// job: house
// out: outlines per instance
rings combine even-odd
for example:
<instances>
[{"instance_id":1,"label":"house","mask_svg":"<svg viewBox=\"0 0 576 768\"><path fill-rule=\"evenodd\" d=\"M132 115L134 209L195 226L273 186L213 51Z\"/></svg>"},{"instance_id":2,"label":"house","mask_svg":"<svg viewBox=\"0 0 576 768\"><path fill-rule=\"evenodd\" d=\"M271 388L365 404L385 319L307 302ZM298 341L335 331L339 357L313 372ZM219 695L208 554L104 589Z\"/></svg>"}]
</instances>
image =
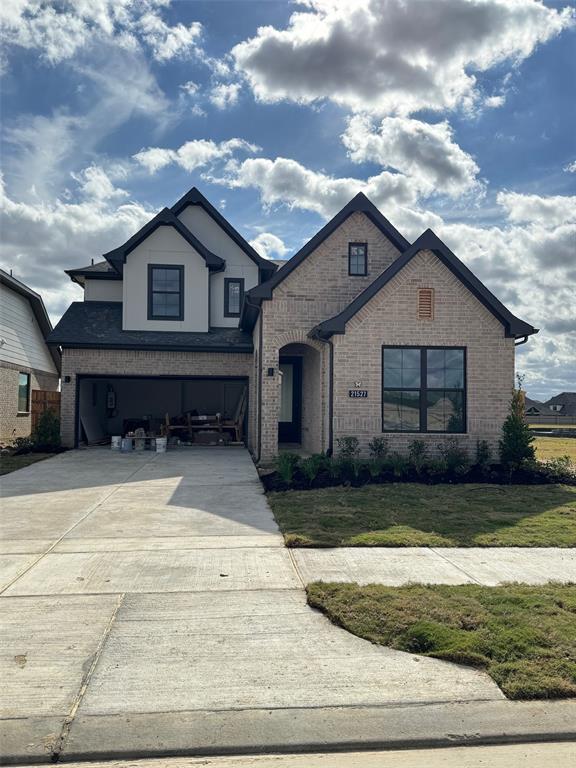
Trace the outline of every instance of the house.
<instances>
[{"instance_id":1,"label":"house","mask_svg":"<svg viewBox=\"0 0 576 768\"><path fill-rule=\"evenodd\" d=\"M576 423L576 393L564 392L554 396L545 402L536 401L526 398L525 405L525 413L534 423L541 424L572 424Z\"/></svg>"},{"instance_id":2,"label":"house","mask_svg":"<svg viewBox=\"0 0 576 768\"><path fill-rule=\"evenodd\" d=\"M514 348L538 330L513 315L429 229L411 245L362 193L355 197L281 268L260 257L195 187L171 208L162 211L127 242L104 256L104 261L67 272L84 290L84 302L73 302L49 338L63 349L62 426L64 444L73 445L83 438L83 423L97 423L105 434L118 434L127 424L156 423L164 415L221 413L231 416L242 393L247 394L246 441L257 461L270 462L281 444L298 445L308 452L332 451L342 436L356 435L365 453L372 437L386 435L391 450L403 451L414 438L421 438L433 449L455 435L473 451L479 438L489 441L495 449L513 388Z\"/></svg>"},{"instance_id":3,"label":"house","mask_svg":"<svg viewBox=\"0 0 576 768\"><path fill-rule=\"evenodd\" d=\"M31 399L33 390L58 391L61 359L59 349L46 345L46 338L53 328L40 295L5 271L0 269L0 438L3 442L31 435Z\"/></svg>"}]
</instances>

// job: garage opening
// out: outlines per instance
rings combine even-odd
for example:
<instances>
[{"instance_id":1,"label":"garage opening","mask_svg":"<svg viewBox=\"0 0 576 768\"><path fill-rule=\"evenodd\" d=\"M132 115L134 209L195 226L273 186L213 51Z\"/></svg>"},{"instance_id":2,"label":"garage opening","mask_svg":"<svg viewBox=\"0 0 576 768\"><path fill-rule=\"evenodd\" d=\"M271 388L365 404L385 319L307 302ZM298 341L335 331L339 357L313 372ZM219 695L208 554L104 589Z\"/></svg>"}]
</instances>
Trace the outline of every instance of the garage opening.
<instances>
[{"instance_id":1,"label":"garage opening","mask_svg":"<svg viewBox=\"0 0 576 768\"><path fill-rule=\"evenodd\" d=\"M190 444L218 444L245 441L247 420L248 380L243 377L130 377L82 376L78 378L76 432L77 444L100 444L109 442L113 436L141 435L143 430L146 436L167 436L169 441Z\"/></svg>"}]
</instances>

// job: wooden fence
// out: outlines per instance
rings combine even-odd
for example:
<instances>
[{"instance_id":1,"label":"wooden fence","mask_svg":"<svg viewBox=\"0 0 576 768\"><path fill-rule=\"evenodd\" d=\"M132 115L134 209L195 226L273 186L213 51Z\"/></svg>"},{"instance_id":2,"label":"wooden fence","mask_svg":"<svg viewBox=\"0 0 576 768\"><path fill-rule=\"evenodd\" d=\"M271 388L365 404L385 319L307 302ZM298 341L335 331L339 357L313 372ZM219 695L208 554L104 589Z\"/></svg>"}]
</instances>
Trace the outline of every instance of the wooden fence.
<instances>
[{"instance_id":1,"label":"wooden fence","mask_svg":"<svg viewBox=\"0 0 576 768\"><path fill-rule=\"evenodd\" d=\"M40 417L43 413L49 410L53 410L59 418L60 414L60 405L61 393L57 391L39 390L32 390L31 397L31 432L34 433Z\"/></svg>"}]
</instances>

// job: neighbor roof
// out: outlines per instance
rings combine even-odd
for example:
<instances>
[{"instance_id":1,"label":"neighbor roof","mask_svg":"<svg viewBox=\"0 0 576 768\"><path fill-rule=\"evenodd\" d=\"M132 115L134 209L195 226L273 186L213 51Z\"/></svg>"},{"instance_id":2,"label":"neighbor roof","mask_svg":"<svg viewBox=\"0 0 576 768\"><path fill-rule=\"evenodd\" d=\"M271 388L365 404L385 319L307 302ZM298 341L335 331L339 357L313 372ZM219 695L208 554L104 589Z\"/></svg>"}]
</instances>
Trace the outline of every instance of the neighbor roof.
<instances>
[{"instance_id":1,"label":"neighbor roof","mask_svg":"<svg viewBox=\"0 0 576 768\"><path fill-rule=\"evenodd\" d=\"M2 269L0 269L0 283L26 298L28 300L45 341L52 330L52 325L41 296L26 285ZM58 349L54 348L50 348L50 352L59 373L61 369L61 355Z\"/></svg>"},{"instance_id":2,"label":"neighbor roof","mask_svg":"<svg viewBox=\"0 0 576 768\"><path fill-rule=\"evenodd\" d=\"M76 348L137 349L224 352L253 352L252 336L238 328L212 328L207 332L159 331L122 330L122 302L85 301L72 303L52 332L48 336L47 343Z\"/></svg>"},{"instance_id":3,"label":"neighbor roof","mask_svg":"<svg viewBox=\"0 0 576 768\"><path fill-rule=\"evenodd\" d=\"M204 258L207 267L212 270L218 271L224 268L225 260L208 250L178 218L171 209L165 208L121 246L105 254L104 258L122 275L127 255L157 229L161 226L171 226Z\"/></svg>"},{"instance_id":4,"label":"neighbor roof","mask_svg":"<svg viewBox=\"0 0 576 768\"><path fill-rule=\"evenodd\" d=\"M319 324L311 332L309 336L326 339L335 334L343 334L348 321L393 278L422 250L431 250L442 262L505 327L507 336L517 338L528 336L539 332L535 328L516 317L506 308L429 228L420 237L340 313L334 317Z\"/></svg>"},{"instance_id":5,"label":"neighbor roof","mask_svg":"<svg viewBox=\"0 0 576 768\"><path fill-rule=\"evenodd\" d=\"M117 271L108 261L102 261L85 267L68 270L64 272L69 275L72 280L82 286L85 284L85 278L95 279L118 280L123 279Z\"/></svg>"},{"instance_id":6,"label":"neighbor roof","mask_svg":"<svg viewBox=\"0 0 576 768\"><path fill-rule=\"evenodd\" d=\"M185 195L172 206L171 210L176 217L187 207L191 205L198 205L204 209L210 216L226 233L246 254L250 259L254 261L263 272L270 275L275 272L276 266L269 260L263 258L256 251L207 199L196 187L192 187Z\"/></svg>"}]
</instances>

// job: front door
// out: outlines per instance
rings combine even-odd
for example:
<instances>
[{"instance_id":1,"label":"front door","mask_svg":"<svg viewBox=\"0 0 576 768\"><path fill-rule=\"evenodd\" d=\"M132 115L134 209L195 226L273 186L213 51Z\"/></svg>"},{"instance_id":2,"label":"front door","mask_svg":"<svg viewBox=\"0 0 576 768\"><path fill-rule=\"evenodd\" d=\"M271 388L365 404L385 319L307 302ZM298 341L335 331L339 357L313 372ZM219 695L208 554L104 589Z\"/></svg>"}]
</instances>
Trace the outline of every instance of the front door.
<instances>
[{"instance_id":1,"label":"front door","mask_svg":"<svg viewBox=\"0 0 576 768\"><path fill-rule=\"evenodd\" d=\"M279 363L281 382L281 391L278 441L284 443L301 443L301 414L302 392L302 357L281 357Z\"/></svg>"}]
</instances>

